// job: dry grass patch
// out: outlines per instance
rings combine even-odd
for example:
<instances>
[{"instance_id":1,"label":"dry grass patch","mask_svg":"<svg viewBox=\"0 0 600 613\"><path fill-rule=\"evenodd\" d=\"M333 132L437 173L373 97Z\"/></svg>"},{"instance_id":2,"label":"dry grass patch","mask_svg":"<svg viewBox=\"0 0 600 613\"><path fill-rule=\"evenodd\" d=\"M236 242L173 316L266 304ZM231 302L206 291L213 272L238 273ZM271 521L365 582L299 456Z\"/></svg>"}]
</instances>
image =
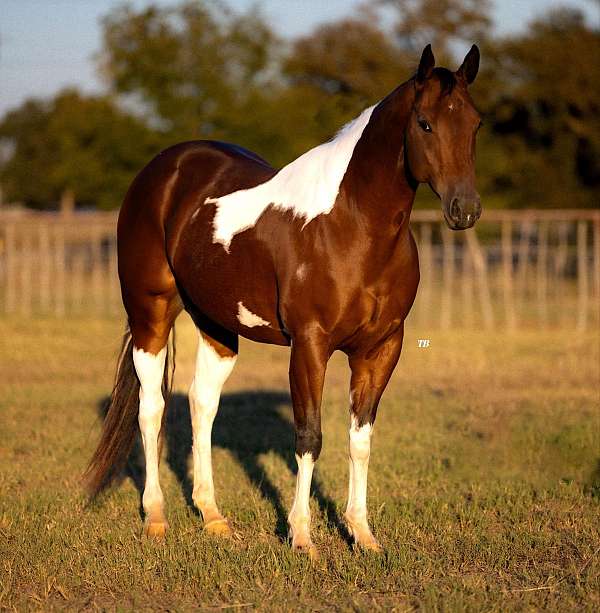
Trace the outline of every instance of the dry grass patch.
<instances>
[{"instance_id":1,"label":"dry grass patch","mask_svg":"<svg viewBox=\"0 0 600 613\"><path fill-rule=\"evenodd\" d=\"M582 337L564 331L524 332L512 335L429 331L414 325L408 331L402 360L381 404L373 445L369 508L375 533L386 549L383 557L352 551L338 522L347 490L347 373L345 356L335 355L329 368L323 407L324 450L317 465L313 499L314 533L322 557L316 566L292 553L284 541L285 517L293 496L293 432L287 385L287 350L243 343L239 362L228 384L214 432L214 459L217 496L236 529L236 538L225 543L203 533L201 521L189 505L190 431L186 392L192 374L195 334L188 320L178 325L178 365L161 472L171 528L165 543L156 544L140 538L139 494L131 478L87 509L78 479L95 445L99 428L98 405L109 391L122 329L119 320L0 321L0 381L0 607L45 610L59 608L187 609L232 606L240 609L441 610L597 610L600 606L599 522L600 508L599 334ZM416 338L431 338L430 349L417 349Z\"/></svg>"}]
</instances>

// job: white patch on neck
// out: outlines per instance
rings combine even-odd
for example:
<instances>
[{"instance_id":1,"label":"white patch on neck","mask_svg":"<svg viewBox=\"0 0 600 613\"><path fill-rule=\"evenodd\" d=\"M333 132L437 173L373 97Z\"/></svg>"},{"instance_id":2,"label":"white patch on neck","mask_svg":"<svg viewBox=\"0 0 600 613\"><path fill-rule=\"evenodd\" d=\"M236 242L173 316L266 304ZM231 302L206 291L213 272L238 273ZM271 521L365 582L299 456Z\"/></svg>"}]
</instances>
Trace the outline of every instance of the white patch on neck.
<instances>
[{"instance_id":1,"label":"white patch on neck","mask_svg":"<svg viewBox=\"0 0 600 613\"><path fill-rule=\"evenodd\" d=\"M242 302L237 302L238 308L237 318L241 324L247 327L266 326L270 326L270 322L266 321L259 316L253 313L244 306Z\"/></svg>"},{"instance_id":2,"label":"white patch on neck","mask_svg":"<svg viewBox=\"0 0 600 613\"><path fill-rule=\"evenodd\" d=\"M375 105L363 111L358 117L343 127L333 139L310 150L283 168L268 181L252 188L238 191L216 198L207 198L204 203L215 203L217 208L213 222L213 242L222 244L228 252L231 241L235 235L253 226L267 207L272 206L279 209L292 211L294 216L302 217L305 221L303 227L319 215L328 213L332 210L342 181L356 145L368 123Z\"/></svg>"}]
</instances>

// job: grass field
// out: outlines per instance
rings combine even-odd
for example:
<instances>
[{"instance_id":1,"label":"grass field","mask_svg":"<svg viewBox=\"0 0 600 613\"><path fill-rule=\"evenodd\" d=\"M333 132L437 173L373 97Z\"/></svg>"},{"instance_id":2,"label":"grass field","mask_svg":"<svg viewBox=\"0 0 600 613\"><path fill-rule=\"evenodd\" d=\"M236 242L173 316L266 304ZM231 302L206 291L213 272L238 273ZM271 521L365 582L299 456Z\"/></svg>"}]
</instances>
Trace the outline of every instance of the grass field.
<instances>
[{"instance_id":1,"label":"grass field","mask_svg":"<svg viewBox=\"0 0 600 613\"><path fill-rule=\"evenodd\" d=\"M138 458L131 458L131 477L87 509L79 480L99 433L98 408L109 391L122 327L120 320L2 320L0 325L0 609L139 609L400 610L598 610L600 606L600 341L597 332L579 336L567 331L523 332L511 336L481 332L439 332L414 325L408 329L403 356L380 407L374 435L369 486L369 509L375 534L386 549L382 556L353 550L337 520L345 503L347 480L347 371L344 356L335 355L329 367L323 407L324 448L316 469L313 500L313 536L321 554L317 564L291 552L285 540L285 517L294 493L293 433L287 386L287 350L243 343L239 363L227 386L214 432L215 483L219 502L236 530L235 539L223 541L203 533L201 520L189 505L190 431L186 389L191 377L195 336L188 320L178 325L176 393L170 411L161 475L171 529L164 543L141 538ZM417 338L430 338L430 349L417 349Z\"/></svg>"}]
</instances>

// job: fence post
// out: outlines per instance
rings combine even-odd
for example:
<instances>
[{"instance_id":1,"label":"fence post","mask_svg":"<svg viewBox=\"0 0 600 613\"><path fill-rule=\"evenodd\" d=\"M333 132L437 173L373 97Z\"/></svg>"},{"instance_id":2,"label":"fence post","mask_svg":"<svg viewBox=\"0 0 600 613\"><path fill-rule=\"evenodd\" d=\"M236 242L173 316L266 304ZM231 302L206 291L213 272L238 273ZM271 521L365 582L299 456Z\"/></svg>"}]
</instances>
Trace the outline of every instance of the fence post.
<instances>
[{"instance_id":1,"label":"fence post","mask_svg":"<svg viewBox=\"0 0 600 613\"><path fill-rule=\"evenodd\" d=\"M452 301L453 297L452 288L455 267L454 256L454 234L446 227L442 227L443 255L443 280L441 312L441 317L440 324L442 329L447 329L451 326L452 318Z\"/></svg>"},{"instance_id":2,"label":"fence post","mask_svg":"<svg viewBox=\"0 0 600 613\"><path fill-rule=\"evenodd\" d=\"M521 222L520 229L520 238L518 250L517 268L516 275L516 287L518 295L518 301L525 302L527 293L526 282L529 265L529 254L531 234L531 220L527 219Z\"/></svg>"},{"instance_id":3,"label":"fence post","mask_svg":"<svg viewBox=\"0 0 600 613\"><path fill-rule=\"evenodd\" d=\"M12 223L8 223L5 228L6 270L6 280L5 311L8 313L14 313L16 306L16 267L17 257L15 233L15 225Z\"/></svg>"},{"instance_id":4,"label":"fence post","mask_svg":"<svg viewBox=\"0 0 600 613\"><path fill-rule=\"evenodd\" d=\"M45 223L40 223L38 232L39 238L39 260L40 282L40 290L39 294L40 302L40 309L42 313L47 314L50 308L51 264L51 256L48 227Z\"/></svg>"},{"instance_id":5,"label":"fence post","mask_svg":"<svg viewBox=\"0 0 600 613\"><path fill-rule=\"evenodd\" d=\"M507 219L502 222L501 234L502 256L503 280L503 293L506 322L508 330L514 330L516 326L516 318L514 300L513 277L513 261L512 238L512 222Z\"/></svg>"},{"instance_id":6,"label":"fence post","mask_svg":"<svg viewBox=\"0 0 600 613\"><path fill-rule=\"evenodd\" d=\"M66 274L65 241L65 229L62 221L57 223L54 229L55 237L55 248L54 257L56 281L54 286L55 302L55 315L62 318L65 314L65 300L66 287L65 278Z\"/></svg>"},{"instance_id":7,"label":"fence post","mask_svg":"<svg viewBox=\"0 0 600 613\"><path fill-rule=\"evenodd\" d=\"M540 221L538 230L537 253L537 295L540 323L540 327L546 327L548 318L547 305L547 268L548 246L548 223L545 221Z\"/></svg>"},{"instance_id":8,"label":"fence post","mask_svg":"<svg viewBox=\"0 0 600 613\"><path fill-rule=\"evenodd\" d=\"M81 251L82 243L72 244L71 265L71 306L74 313L80 313L84 311L84 297L86 293L84 288L85 284L85 253Z\"/></svg>"},{"instance_id":9,"label":"fence post","mask_svg":"<svg viewBox=\"0 0 600 613\"><path fill-rule=\"evenodd\" d=\"M26 226L22 239L21 260L21 291L20 310L22 314L27 316L31 314L32 308L32 255L33 247L31 230Z\"/></svg>"},{"instance_id":10,"label":"fence post","mask_svg":"<svg viewBox=\"0 0 600 613\"><path fill-rule=\"evenodd\" d=\"M466 241L462 240L462 295L463 303L461 311L461 316L466 328L473 328L474 318L473 287L473 268L469 257L467 257L467 248Z\"/></svg>"},{"instance_id":11,"label":"fence post","mask_svg":"<svg viewBox=\"0 0 600 613\"><path fill-rule=\"evenodd\" d=\"M594 229L594 274L595 296L596 300L600 302L600 217L596 217L593 227Z\"/></svg>"},{"instance_id":12,"label":"fence post","mask_svg":"<svg viewBox=\"0 0 600 613\"><path fill-rule=\"evenodd\" d=\"M476 235L475 229L465 231L465 236L472 258L473 265L478 278L478 284L482 309L484 327L487 329L492 329L494 324L494 319L490 293L487 275L487 267L486 260Z\"/></svg>"},{"instance_id":13,"label":"fence post","mask_svg":"<svg viewBox=\"0 0 600 613\"><path fill-rule=\"evenodd\" d=\"M120 290L118 274L118 265L116 240L110 241L109 252L109 258L108 262L109 268L108 272L109 278L109 293L110 303L109 310L112 315L118 312L118 307L120 296Z\"/></svg>"},{"instance_id":14,"label":"fence post","mask_svg":"<svg viewBox=\"0 0 600 613\"><path fill-rule=\"evenodd\" d=\"M568 246L569 222L560 222L558 228L558 245L555 256L555 265L557 277L557 288L559 293L565 289L560 287L559 286L564 284L565 280L568 255ZM567 317L567 311L561 308L559 318L559 323L562 324Z\"/></svg>"},{"instance_id":15,"label":"fence post","mask_svg":"<svg viewBox=\"0 0 600 613\"><path fill-rule=\"evenodd\" d=\"M103 296L102 287L102 237L103 235L101 226L95 226L91 234L91 263L92 285L93 290L92 293L94 302L93 309L99 314L105 312L106 308L106 294Z\"/></svg>"},{"instance_id":16,"label":"fence post","mask_svg":"<svg viewBox=\"0 0 600 613\"><path fill-rule=\"evenodd\" d=\"M587 328L588 300L587 241L587 221L579 221L577 225L577 261L578 283L578 315L577 330L583 331Z\"/></svg>"},{"instance_id":17,"label":"fence post","mask_svg":"<svg viewBox=\"0 0 600 613\"><path fill-rule=\"evenodd\" d=\"M432 238L431 225L425 222L421 224L420 235L421 262L422 276L424 282L422 288L420 299L422 306L422 312L424 316L420 322L421 325L430 325L430 319L429 315L431 311L431 291L434 272L432 262Z\"/></svg>"}]
</instances>

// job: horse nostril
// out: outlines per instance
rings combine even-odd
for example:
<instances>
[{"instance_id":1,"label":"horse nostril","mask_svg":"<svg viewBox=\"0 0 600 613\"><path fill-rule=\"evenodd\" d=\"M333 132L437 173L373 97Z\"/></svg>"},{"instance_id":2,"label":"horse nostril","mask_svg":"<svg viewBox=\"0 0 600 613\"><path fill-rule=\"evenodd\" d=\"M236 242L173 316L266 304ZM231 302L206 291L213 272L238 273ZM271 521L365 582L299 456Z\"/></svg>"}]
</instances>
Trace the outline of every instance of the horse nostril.
<instances>
[{"instance_id":1,"label":"horse nostril","mask_svg":"<svg viewBox=\"0 0 600 613\"><path fill-rule=\"evenodd\" d=\"M450 216L455 220L459 219L460 217L460 208L458 202L458 198L454 198L451 203L450 212Z\"/></svg>"}]
</instances>

